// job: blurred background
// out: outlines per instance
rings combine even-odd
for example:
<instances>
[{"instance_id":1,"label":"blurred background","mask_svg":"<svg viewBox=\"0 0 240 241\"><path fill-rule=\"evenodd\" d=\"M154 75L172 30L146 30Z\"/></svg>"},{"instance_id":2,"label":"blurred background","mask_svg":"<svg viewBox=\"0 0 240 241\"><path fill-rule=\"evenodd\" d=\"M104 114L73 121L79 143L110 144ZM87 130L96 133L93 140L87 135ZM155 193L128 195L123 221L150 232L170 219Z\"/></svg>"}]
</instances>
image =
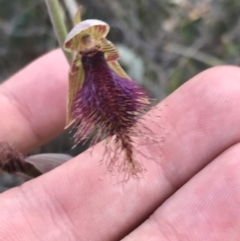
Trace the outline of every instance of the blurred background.
<instances>
[{"instance_id":1,"label":"blurred background","mask_svg":"<svg viewBox=\"0 0 240 241\"><path fill-rule=\"evenodd\" d=\"M148 89L151 96L160 100L169 94L186 81L198 73L213 66L227 64L240 65L240 0L130 0L104 0L100 1L94 0L60 0L66 21L70 30L72 24L71 20L78 5L83 5L83 19L99 19L107 22L111 28L108 38L118 47L121 57L121 63L130 76ZM0 83L36 58L58 46L50 21L44 1L20 0L16 1L0 0ZM71 150L71 140L68 132L34 151L34 153L43 153L47 152L66 153L73 155L78 154L86 148L87 144ZM19 179L13 178L6 174L2 174L0 192L19 183Z\"/></svg>"}]
</instances>

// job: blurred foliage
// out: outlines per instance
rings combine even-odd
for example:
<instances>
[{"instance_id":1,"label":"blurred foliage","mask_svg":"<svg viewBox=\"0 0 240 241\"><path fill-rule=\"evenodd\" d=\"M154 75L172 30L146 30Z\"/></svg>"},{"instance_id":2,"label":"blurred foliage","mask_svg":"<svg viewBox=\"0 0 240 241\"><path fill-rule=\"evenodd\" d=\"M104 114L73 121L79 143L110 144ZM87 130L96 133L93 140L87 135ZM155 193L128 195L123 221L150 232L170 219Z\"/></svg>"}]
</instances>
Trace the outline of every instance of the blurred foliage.
<instances>
[{"instance_id":1,"label":"blurred foliage","mask_svg":"<svg viewBox=\"0 0 240 241\"><path fill-rule=\"evenodd\" d=\"M46 10L44 2L26 0L12 1L0 0L0 5L0 77L2 80L7 77L47 51L57 46Z\"/></svg>"},{"instance_id":2,"label":"blurred foliage","mask_svg":"<svg viewBox=\"0 0 240 241\"><path fill-rule=\"evenodd\" d=\"M194 0L123 0L119 1L115 0L83 0L77 1L77 5L83 4L84 8L84 14L83 19L94 18L108 22L111 28L108 38L120 47L122 58L122 64L129 73L137 72L134 76L148 89L153 97L161 99L173 91L191 77L209 67L222 64L229 64L240 65L239 53L240 47L240 0L204 0L200 1ZM53 32L44 1L18 0L19 1L0 0L0 80L3 80L39 56L58 46ZM37 152L67 152L74 155L82 151L85 147L80 147L70 152L69 136L65 133L62 137L40 148ZM70 17L73 6L73 0L61 0L69 27L71 25ZM136 64L128 65L134 55L136 59Z\"/></svg>"},{"instance_id":3,"label":"blurred foliage","mask_svg":"<svg viewBox=\"0 0 240 241\"><path fill-rule=\"evenodd\" d=\"M139 57L136 61L144 63L143 83L155 97L161 99L171 92L184 82L195 74L209 67L223 63L239 65L240 61L239 55L240 23L240 0L204 0L200 1L192 0L151 0L147 1L141 0L123 1L111 0L98 1L92 0L77 1L77 5L83 4L84 8L84 19L95 18L103 20L109 23L112 28L108 38L113 42L125 47L131 53ZM4 79L42 54L56 47L57 43L49 19L44 1L19 0L14 1L0 0L0 80ZM73 0L60 0L67 14ZM131 66L125 66L123 61L124 67L131 73ZM65 19L70 19L68 14ZM70 20L67 25L70 26Z\"/></svg>"}]
</instances>

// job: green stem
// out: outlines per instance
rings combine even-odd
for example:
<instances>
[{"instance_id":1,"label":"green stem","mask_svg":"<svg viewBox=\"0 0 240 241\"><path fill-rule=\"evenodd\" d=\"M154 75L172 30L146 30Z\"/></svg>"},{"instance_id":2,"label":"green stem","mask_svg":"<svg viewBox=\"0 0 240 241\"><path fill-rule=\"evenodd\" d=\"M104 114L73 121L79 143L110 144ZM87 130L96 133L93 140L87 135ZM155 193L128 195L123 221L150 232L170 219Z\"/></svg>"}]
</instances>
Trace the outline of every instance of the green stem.
<instances>
[{"instance_id":1,"label":"green stem","mask_svg":"<svg viewBox=\"0 0 240 241\"><path fill-rule=\"evenodd\" d=\"M61 7L59 3L59 0L45 0L53 27L54 29L55 34L60 45L69 63L71 63L72 57L71 59L71 54L64 50L63 47L64 42L67 35L67 29L65 23L63 19L63 13Z\"/></svg>"}]
</instances>

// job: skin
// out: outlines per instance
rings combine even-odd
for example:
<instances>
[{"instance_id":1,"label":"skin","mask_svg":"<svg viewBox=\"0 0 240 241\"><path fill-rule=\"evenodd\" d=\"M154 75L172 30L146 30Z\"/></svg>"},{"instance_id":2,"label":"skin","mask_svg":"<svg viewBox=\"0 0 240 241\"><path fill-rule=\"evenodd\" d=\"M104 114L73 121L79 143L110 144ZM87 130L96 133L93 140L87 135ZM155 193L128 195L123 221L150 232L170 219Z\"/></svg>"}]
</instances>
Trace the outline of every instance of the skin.
<instances>
[{"instance_id":1,"label":"skin","mask_svg":"<svg viewBox=\"0 0 240 241\"><path fill-rule=\"evenodd\" d=\"M141 160L147 171L140 180L130 180L124 185L114 183L115 179L106 172L106 166L98 164L100 152L104 149L102 142L94 148L91 154L88 150L65 164L46 174L21 186L10 190L0 195L0 236L3 241L67 240L100 241L120 240L129 241L141 240L156 241L174 240L195 241L240 240L240 110L240 68L230 66L222 66L206 70L193 78L160 103L153 116L158 113L162 118L155 116L155 120L165 127L168 133L161 148L153 154L159 161ZM46 142L62 132L65 122L65 104L68 66L61 51L56 50L40 58L22 70L0 86L0 139L13 143L25 153ZM148 120L147 124L160 137L163 130ZM146 147L149 151L153 151L150 147Z\"/></svg>"}]
</instances>

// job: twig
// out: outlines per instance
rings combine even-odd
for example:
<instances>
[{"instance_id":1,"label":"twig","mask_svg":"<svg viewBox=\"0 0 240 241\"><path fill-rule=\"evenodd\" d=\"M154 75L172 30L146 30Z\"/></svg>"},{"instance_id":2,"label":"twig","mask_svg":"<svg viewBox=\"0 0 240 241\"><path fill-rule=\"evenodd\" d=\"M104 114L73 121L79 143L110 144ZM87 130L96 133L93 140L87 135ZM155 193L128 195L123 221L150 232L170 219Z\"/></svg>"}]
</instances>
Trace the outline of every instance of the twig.
<instances>
[{"instance_id":1,"label":"twig","mask_svg":"<svg viewBox=\"0 0 240 241\"><path fill-rule=\"evenodd\" d=\"M189 47L185 47L181 45L175 44L167 44L164 48L165 51L168 52L177 54L181 55L185 57L191 58L203 63L210 66L222 65L226 64L224 62L217 58L208 54L202 52L196 49Z\"/></svg>"},{"instance_id":2,"label":"twig","mask_svg":"<svg viewBox=\"0 0 240 241\"><path fill-rule=\"evenodd\" d=\"M69 13L72 23L74 24L74 18L76 13L78 9L78 5L75 0L64 0L64 5L66 6L67 10Z\"/></svg>"}]
</instances>

